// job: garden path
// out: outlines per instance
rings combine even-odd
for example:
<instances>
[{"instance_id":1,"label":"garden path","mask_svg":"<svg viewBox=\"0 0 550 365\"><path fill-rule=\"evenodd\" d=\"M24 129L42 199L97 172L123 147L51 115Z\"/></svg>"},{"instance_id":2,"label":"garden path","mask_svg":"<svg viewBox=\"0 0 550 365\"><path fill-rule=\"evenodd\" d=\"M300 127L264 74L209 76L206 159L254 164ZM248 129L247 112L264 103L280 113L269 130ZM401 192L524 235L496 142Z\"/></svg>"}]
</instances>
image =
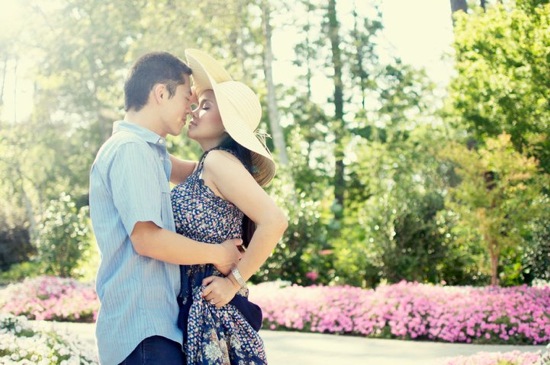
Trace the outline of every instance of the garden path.
<instances>
[{"instance_id":1,"label":"garden path","mask_svg":"<svg viewBox=\"0 0 550 365\"><path fill-rule=\"evenodd\" d=\"M378 365L440 365L445 363L444 359L450 357L473 355L480 352L507 352L517 350L524 352L544 351L545 347L541 346L477 345L465 344L455 344L435 342L423 342L377 339L368 339L361 337L341 336L321 334L262 330L261 334L264 339L270 365L332 365L336 364L359 365L373 364ZM53 322L55 330L65 331L80 338L86 345L95 346L94 333L94 324L87 324Z\"/></svg>"}]
</instances>

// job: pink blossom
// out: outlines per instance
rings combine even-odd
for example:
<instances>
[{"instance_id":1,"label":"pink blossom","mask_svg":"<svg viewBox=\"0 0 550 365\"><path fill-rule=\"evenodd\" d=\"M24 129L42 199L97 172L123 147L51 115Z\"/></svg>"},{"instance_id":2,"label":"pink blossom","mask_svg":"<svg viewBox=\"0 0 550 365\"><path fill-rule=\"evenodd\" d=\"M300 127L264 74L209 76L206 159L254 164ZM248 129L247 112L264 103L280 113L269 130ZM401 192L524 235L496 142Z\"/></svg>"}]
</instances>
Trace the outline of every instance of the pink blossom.
<instances>
[{"instance_id":1,"label":"pink blossom","mask_svg":"<svg viewBox=\"0 0 550 365\"><path fill-rule=\"evenodd\" d=\"M359 335L371 337L429 340L470 343L495 343L538 344L550 342L550 287L531 287L523 286L508 288L488 287L484 288L441 286L403 282L393 285L384 285L374 289L364 289L346 286L284 286L274 283L263 283L250 288L251 299L262 307L267 328L307 330L314 332Z\"/></svg>"},{"instance_id":2,"label":"pink blossom","mask_svg":"<svg viewBox=\"0 0 550 365\"><path fill-rule=\"evenodd\" d=\"M314 282L318 279L319 275L316 271L311 271L307 273L306 272L306 277L312 281Z\"/></svg>"},{"instance_id":3,"label":"pink blossom","mask_svg":"<svg viewBox=\"0 0 550 365\"><path fill-rule=\"evenodd\" d=\"M93 285L89 283L81 283L73 279L47 276L43 276L31 279L27 279L20 283L11 285L2 291L0 299L0 311L17 315L23 315L30 319L68 321L91 322L95 320L98 312L99 304Z\"/></svg>"}]
</instances>

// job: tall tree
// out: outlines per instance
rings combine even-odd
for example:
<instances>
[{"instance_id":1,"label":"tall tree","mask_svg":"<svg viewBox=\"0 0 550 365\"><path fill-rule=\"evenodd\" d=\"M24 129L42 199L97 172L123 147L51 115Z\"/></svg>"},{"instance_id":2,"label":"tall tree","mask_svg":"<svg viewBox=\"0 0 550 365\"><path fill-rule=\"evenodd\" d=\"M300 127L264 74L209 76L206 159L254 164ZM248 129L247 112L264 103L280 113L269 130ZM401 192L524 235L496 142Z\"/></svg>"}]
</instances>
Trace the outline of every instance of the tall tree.
<instances>
[{"instance_id":1,"label":"tall tree","mask_svg":"<svg viewBox=\"0 0 550 365\"><path fill-rule=\"evenodd\" d=\"M264 41L263 43L264 49L264 73L266 78L268 111L271 130L276 151L279 157L279 162L283 165L288 165L288 158L286 150L286 145L282 129L280 125L280 118L277 103L276 90L273 79L272 65L273 61L272 42L271 10L269 1L263 0L261 4L262 8L262 17Z\"/></svg>"},{"instance_id":2,"label":"tall tree","mask_svg":"<svg viewBox=\"0 0 550 365\"><path fill-rule=\"evenodd\" d=\"M366 103L367 93L369 89L373 89L375 84L372 73L379 61L377 53L375 51L375 43L373 39L376 35L378 31L382 29L382 23L376 19L372 20L366 18L362 18L355 6L352 13L353 19L353 30L350 32L353 52L350 56L350 64L352 77L357 79L360 91L361 99L361 105L362 109L366 109Z\"/></svg>"},{"instance_id":3,"label":"tall tree","mask_svg":"<svg viewBox=\"0 0 550 365\"><path fill-rule=\"evenodd\" d=\"M301 16L295 15L296 19L293 20L295 24L300 24L301 27L297 33L304 36L302 41L297 43L294 50L296 55L293 61L294 64L304 69L303 76L298 79L304 79L306 86L306 97L311 100L312 94L312 80L314 73L314 69L320 58L320 53L325 45L325 38L315 37L317 31L321 32L321 29L316 27L316 19L324 17L325 11L323 10L320 16L319 9L311 0L300 0L300 4L303 6L302 11L307 15Z\"/></svg>"},{"instance_id":4,"label":"tall tree","mask_svg":"<svg viewBox=\"0 0 550 365\"><path fill-rule=\"evenodd\" d=\"M332 80L334 89L333 93L334 115L332 127L334 134L335 141L334 150L334 179L333 184L334 188L335 208L334 212L335 216L335 221L339 222L343 216L344 203L346 186L345 179L345 164L344 166L346 128L344 120L343 75L343 65L341 52L340 27L337 15L336 0L329 0L327 8L327 16L328 20L327 27L327 35L329 39L331 47L331 65L333 72Z\"/></svg>"},{"instance_id":5,"label":"tall tree","mask_svg":"<svg viewBox=\"0 0 550 365\"><path fill-rule=\"evenodd\" d=\"M301 158L293 157L294 162L302 161L302 163L292 163L294 180L296 184L295 188L298 192L307 191L310 197L314 190L320 194L315 194L317 199L322 199L322 192L332 185L333 168L331 160L332 156L332 149L329 145L333 139L328 112L323 104L315 102L312 88L314 75L318 73L319 69L326 67L325 59L330 55L327 45L323 23L318 20L326 18L326 8L311 0L301 0L298 4L302 6L296 12L292 8L287 11L293 12L293 17L289 19L297 28L296 34L297 42L294 48L295 56L292 63L300 69L296 82L287 89L288 106L284 110L292 122L286 129L290 149L295 150L288 153L297 153Z\"/></svg>"}]
</instances>

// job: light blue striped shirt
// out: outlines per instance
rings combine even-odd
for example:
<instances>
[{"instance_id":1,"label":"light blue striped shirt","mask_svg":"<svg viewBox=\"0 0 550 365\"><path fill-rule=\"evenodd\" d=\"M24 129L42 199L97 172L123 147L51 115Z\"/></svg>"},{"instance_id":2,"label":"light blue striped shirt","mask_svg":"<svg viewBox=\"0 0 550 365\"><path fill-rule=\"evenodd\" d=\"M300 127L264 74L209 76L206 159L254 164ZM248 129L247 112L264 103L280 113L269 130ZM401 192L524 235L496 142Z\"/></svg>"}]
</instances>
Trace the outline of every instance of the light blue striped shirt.
<instances>
[{"instance_id":1,"label":"light blue striped shirt","mask_svg":"<svg viewBox=\"0 0 550 365\"><path fill-rule=\"evenodd\" d=\"M182 342L182 331L177 327L178 307L176 298L180 288L179 266L138 255L134 249L129 236L137 222L150 221L163 228L175 231L170 195L169 180L171 165L166 148L166 140L148 129L126 121L115 122L112 135L104 144L99 151L90 171L90 214L96 239L101 255L101 261L97 275L96 288L101 304L96 327L96 337L99 351L100 363L108 365L119 364L131 353L142 340L148 337L158 335L178 342Z\"/></svg>"}]
</instances>

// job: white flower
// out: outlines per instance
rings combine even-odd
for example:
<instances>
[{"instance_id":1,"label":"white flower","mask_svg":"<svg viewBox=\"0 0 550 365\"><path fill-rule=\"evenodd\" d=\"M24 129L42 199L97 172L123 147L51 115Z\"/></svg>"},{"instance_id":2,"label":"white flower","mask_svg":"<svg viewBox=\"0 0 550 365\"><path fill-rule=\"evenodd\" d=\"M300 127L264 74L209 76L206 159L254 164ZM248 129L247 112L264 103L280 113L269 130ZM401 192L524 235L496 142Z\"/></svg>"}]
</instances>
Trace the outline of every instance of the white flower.
<instances>
[{"instance_id":1,"label":"white flower","mask_svg":"<svg viewBox=\"0 0 550 365\"><path fill-rule=\"evenodd\" d=\"M204 349L204 354L208 360L212 361L213 362L218 359L221 358L222 354L220 348L216 342L212 341L207 344Z\"/></svg>"}]
</instances>

